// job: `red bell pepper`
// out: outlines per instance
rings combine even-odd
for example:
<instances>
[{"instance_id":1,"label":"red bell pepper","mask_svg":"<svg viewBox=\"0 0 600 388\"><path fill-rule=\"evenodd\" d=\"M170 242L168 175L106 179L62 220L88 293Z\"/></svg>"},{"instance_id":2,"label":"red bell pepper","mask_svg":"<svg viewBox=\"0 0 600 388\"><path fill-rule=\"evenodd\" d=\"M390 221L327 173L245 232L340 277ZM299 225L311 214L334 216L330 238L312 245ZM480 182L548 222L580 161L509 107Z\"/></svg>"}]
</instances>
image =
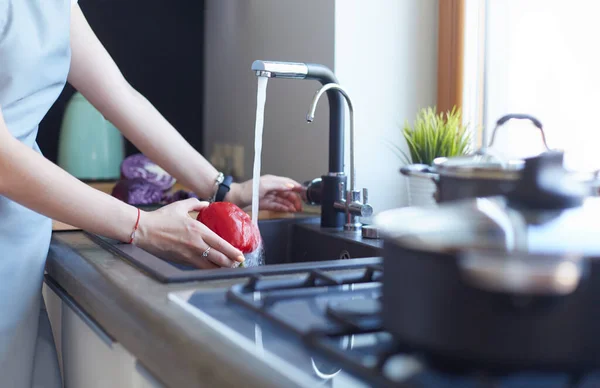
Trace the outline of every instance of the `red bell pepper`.
<instances>
[{"instance_id":1,"label":"red bell pepper","mask_svg":"<svg viewBox=\"0 0 600 388\"><path fill-rule=\"evenodd\" d=\"M250 216L236 205L228 202L214 202L199 212L197 219L222 238L238 249L244 254L252 252L259 247L261 240L259 229L252 223Z\"/></svg>"}]
</instances>

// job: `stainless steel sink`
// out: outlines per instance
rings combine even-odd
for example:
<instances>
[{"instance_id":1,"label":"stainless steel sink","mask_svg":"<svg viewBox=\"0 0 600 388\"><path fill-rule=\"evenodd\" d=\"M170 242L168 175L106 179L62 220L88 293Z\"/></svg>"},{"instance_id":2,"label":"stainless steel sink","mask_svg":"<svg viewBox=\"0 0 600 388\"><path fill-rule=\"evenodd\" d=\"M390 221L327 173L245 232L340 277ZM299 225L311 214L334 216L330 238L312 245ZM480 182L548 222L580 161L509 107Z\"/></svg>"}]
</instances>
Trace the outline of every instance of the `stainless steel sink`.
<instances>
[{"instance_id":1,"label":"stainless steel sink","mask_svg":"<svg viewBox=\"0 0 600 388\"><path fill-rule=\"evenodd\" d=\"M349 264L340 260L378 257L382 255L382 241L363 239L360 234L320 228L319 216L306 216L288 218L261 220L259 224L265 252L265 265L258 267L227 269L201 270L196 268L175 264L157 257L133 245L125 244L91 234L88 235L98 243L149 274L161 282L179 282L214 279L233 278L253 274L274 274L291 272L306 268L314 268L315 262L319 262L319 267L323 270ZM357 261L357 267L365 263Z\"/></svg>"}]
</instances>

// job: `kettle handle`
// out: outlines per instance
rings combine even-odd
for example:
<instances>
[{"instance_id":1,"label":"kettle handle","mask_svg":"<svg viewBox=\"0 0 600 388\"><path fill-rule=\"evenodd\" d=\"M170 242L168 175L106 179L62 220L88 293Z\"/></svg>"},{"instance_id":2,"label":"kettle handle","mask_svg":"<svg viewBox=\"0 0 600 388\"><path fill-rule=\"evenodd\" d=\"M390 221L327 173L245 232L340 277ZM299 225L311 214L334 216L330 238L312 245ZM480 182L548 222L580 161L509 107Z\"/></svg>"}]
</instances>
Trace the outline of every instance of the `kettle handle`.
<instances>
[{"instance_id":1,"label":"kettle handle","mask_svg":"<svg viewBox=\"0 0 600 388\"><path fill-rule=\"evenodd\" d=\"M547 150L551 150L550 149L547 143L545 133L541 121L533 116L526 114L512 113L514 114L508 114L504 116L497 120L496 125L492 133L491 139L489 145L489 146L483 148L488 148L492 146L494 141L497 129L503 125L507 122L514 119L524 120L528 120L532 122L534 126L540 130L544 146Z\"/></svg>"}]
</instances>

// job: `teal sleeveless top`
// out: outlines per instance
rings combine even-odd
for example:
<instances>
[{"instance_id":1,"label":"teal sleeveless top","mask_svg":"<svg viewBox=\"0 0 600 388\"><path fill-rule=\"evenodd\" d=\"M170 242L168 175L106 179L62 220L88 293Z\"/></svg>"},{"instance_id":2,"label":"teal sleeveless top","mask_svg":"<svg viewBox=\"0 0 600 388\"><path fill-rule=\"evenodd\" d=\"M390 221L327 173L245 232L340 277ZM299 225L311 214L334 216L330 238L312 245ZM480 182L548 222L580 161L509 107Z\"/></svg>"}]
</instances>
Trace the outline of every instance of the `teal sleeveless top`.
<instances>
[{"instance_id":1,"label":"teal sleeveless top","mask_svg":"<svg viewBox=\"0 0 600 388\"><path fill-rule=\"evenodd\" d=\"M39 152L36 140L38 125L64 88L70 65L70 13L73 0L0 0L0 105L8 130L25 145ZM40 317L41 290L44 268L51 236L51 220L0 195L0 386L13 388L56 387L57 370L53 370L37 381L38 367L43 364L38 338L39 322L48 320Z\"/></svg>"}]
</instances>

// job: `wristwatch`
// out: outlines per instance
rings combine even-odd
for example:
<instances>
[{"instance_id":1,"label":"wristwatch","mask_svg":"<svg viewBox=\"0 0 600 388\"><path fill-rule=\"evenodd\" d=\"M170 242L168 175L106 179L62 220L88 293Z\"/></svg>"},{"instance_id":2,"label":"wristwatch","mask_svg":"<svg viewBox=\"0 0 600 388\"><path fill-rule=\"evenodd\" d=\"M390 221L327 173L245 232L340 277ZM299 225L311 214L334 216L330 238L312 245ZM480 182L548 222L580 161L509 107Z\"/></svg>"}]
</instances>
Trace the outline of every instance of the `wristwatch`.
<instances>
[{"instance_id":1,"label":"wristwatch","mask_svg":"<svg viewBox=\"0 0 600 388\"><path fill-rule=\"evenodd\" d=\"M230 190L230 187L233 182L233 176L226 176L225 177L223 173L219 173L215 181L217 187L213 196L211 202L222 202L227 194Z\"/></svg>"}]
</instances>

